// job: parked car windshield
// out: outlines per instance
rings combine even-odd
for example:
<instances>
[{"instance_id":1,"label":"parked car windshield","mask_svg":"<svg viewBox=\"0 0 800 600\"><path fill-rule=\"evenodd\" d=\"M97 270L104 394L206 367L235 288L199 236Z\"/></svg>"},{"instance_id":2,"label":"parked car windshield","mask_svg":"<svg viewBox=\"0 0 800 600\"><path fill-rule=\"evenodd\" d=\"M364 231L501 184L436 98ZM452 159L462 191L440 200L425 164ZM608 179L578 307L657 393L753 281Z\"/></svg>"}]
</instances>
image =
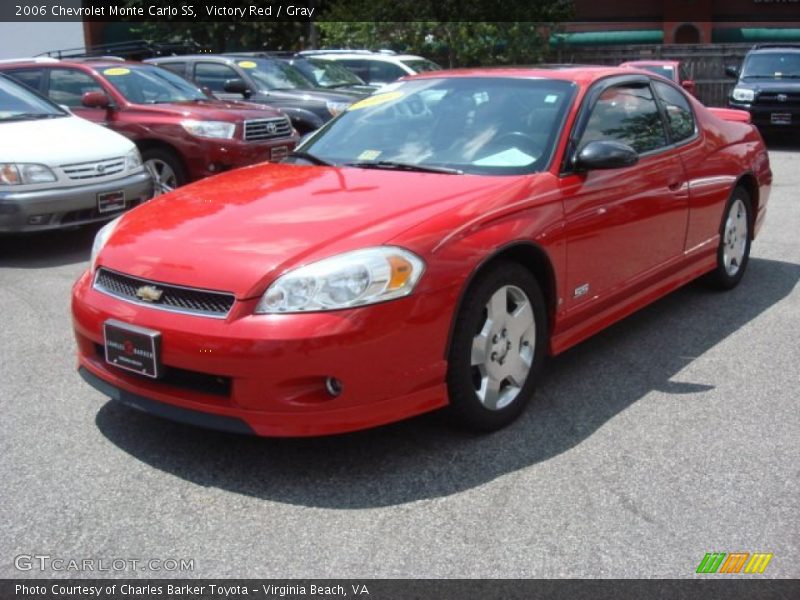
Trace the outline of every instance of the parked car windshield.
<instances>
[{"instance_id":1,"label":"parked car windshield","mask_svg":"<svg viewBox=\"0 0 800 600\"><path fill-rule=\"evenodd\" d=\"M206 95L183 78L163 68L153 66L125 65L101 68L99 71L108 83L112 86L130 102L140 104L149 104L182 102L209 99Z\"/></svg>"},{"instance_id":2,"label":"parked car windshield","mask_svg":"<svg viewBox=\"0 0 800 600\"><path fill-rule=\"evenodd\" d=\"M547 167L574 94L574 84L560 80L487 77L460 77L411 80L388 85L378 94L356 103L308 139L297 151L333 164L366 167L416 167L420 169L446 169L475 174L505 175L535 172Z\"/></svg>"},{"instance_id":3,"label":"parked car windshield","mask_svg":"<svg viewBox=\"0 0 800 600\"><path fill-rule=\"evenodd\" d=\"M425 59L409 59L400 61L408 67L412 69L415 73L419 73L442 70L440 66L433 62Z\"/></svg>"},{"instance_id":4,"label":"parked car windshield","mask_svg":"<svg viewBox=\"0 0 800 600\"><path fill-rule=\"evenodd\" d=\"M260 89L264 90L299 89L309 89L310 84L303 74L294 67L283 61L263 59L246 59L238 62L239 66L247 72Z\"/></svg>"},{"instance_id":5,"label":"parked car windshield","mask_svg":"<svg viewBox=\"0 0 800 600\"><path fill-rule=\"evenodd\" d=\"M656 74L671 80L676 81L675 70L672 66L668 65L640 65L632 65L636 68L642 69Z\"/></svg>"},{"instance_id":6,"label":"parked car windshield","mask_svg":"<svg viewBox=\"0 0 800 600\"><path fill-rule=\"evenodd\" d=\"M800 53L776 53L767 53L751 54L747 59L743 68L742 77L767 78L778 78L782 77L791 78L800 78Z\"/></svg>"},{"instance_id":7,"label":"parked car windshield","mask_svg":"<svg viewBox=\"0 0 800 600\"><path fill-rule=\"evenodd\" d=\"M68 114L54 104L4 77L0 75L0 121L13 121L61 117Z\"/></svg>"},{"instance_id":8,"label":"parked car windshield","mask_svg":"<svg viewBox=\"0 0 800 600\"><path fill-rule=\"evenodd\" d=\"M311 59L294 59L290 64L301 72L308 79L318 87L333 88L360 85L365 85L364 81L349 70L334 62L309 58Z\"/></svg>"}]
</instances>

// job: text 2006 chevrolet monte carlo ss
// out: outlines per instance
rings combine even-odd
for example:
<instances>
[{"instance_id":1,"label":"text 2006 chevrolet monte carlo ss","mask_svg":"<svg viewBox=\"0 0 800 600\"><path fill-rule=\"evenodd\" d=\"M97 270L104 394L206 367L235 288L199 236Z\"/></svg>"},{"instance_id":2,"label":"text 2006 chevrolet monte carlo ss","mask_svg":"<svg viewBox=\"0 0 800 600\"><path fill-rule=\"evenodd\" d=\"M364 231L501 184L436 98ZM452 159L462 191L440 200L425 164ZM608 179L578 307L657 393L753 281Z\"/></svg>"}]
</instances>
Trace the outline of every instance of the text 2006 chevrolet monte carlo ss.
<instances>
[{"instance_id":1,"label":"text 2006 chevrolet monte carlo ss","mask_svg":"<svg viewBox=\"0 0 800 600\"><path fill-rule=\"evenodd\" d=\"M517 418L532 396L542 362L702 274L724 289L738 284L747 266L750 246L763 221L772 178L764 143L744 112L706 108L673 83L642 71L597 68L474 70L432 73L403 80L356 104L307 139L287 163L251 166L187 186L132 210L98 232L89 268L73 287L73 311L81 374L87 382L116 400L168 418L213 428L271 436L321 435L370 427L444 407L462 424L490 431Z\"/></svg>"}]
</instances>

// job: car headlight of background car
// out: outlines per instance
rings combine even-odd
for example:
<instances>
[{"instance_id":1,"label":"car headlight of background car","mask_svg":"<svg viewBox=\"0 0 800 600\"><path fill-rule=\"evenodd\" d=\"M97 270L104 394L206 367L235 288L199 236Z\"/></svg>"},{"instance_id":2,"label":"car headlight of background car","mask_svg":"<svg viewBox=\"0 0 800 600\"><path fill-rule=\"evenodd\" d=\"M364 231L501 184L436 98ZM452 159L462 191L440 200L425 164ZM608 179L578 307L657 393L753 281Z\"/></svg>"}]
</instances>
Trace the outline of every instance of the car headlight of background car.
<instances>
[{"instance_id":1,"label":"car headlight of background car","mask_svg":"<svg viewBox=\"0 0 800 600\"><path fill-rule=\"evenodd\" d=\"M409 251L398 247L384 246L347 252L289 271L271 284L259 302L255 310L256 314L267 314L333 310L371 304L405 296L411 293L419 280L424 269L424 261Z\"/></svg>"},{"instance_id":2,"label":"car headlight of background car","mask_svg":"<svg viewBox=\"0 0 800 600\"><path fill-rule=\"evenodd\" d=\"M120 220L121 216L111 221L102 227L96 234L93 242L90 259L90 269L93 273L95 269L95 264L97 257L107 242Z\"/></svg>"},{"instance_id":3,"label":"car headlight of background car","mask_svg":"<svg viewBox=\"0 0 800 600\"><path fill-rule=\"evenodd\" d=\"M142 165L142 161L141 156L138 149L134 147L125 157L127 170L133 170L138 168Z\"/></svg>"},{"instance_id":4,"label":"car headlight of background car","mask_svg":"<svg viewBox=\"0 0 800 600\"><path fill-rule=\"evenodd\" d=\"M341 102L327 101L326 104L327 109L330 114L335 117L336 116L347 109L351 104L347 102Z\"/></svg>"},{"instance_id":5,"label":"car headlight of background car","mask_svg":"<svg viewBox=\"0 0 800 600\"><path fill-rule=\"evenodd\" d=\"M233 138L235 130L235 124L230 122L222 121L206 121L186 120L181 122L182 127L190 134L197 137L220 139L229 139Z\"/></svg>"},{"instance_id":6,"label":"car headlight of background car","mask_svg":"<svg viewBox=\"0 0 800 600\"><path fill-rule=\"evenodd\" d=\"M754 100L755 94L754 90L746 88L740 88L738 87L733 90L732 96L735 101L744 102L751 102Z\"/></svg>"},{"instance_id":7,"label":"car headlight of background car","mask_svg":"<svg viewBox=\"0 0 800 600\"><path fill-rule=\"evenodd\" d=\"M51 169L46 166L41 164L25 163L0 163L0 185L38 184L43 183L55 182L57 178Z\"/></svg>"}]
</instances>

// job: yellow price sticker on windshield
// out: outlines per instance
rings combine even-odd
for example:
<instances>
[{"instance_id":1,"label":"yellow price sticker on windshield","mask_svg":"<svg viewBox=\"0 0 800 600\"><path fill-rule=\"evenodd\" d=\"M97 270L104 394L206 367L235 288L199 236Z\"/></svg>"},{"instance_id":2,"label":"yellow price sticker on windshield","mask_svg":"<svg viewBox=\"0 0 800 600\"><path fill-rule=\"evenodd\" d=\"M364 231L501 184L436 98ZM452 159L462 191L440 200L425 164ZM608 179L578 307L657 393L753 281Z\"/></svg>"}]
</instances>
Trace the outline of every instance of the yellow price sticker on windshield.
<instances>
[{"instance_id":1,"label":"yellow price sticker on windshield","mask_svg":"<svg viewBox=\"0 0 800 600\"><path fill-rule=\"evenodd\" d=\"M237 63L240 67L248 69L253 69L257 67L257 64L253 61L241 61Z\"/></svg>"},{"instance_id":2,"label":"yellow price sticker on windshield","mask_svg":"<svg viewBox=\"0 0 800 600\"><path fill-rule=\"evenodd\" d=\"M108 68L103 71L103 75L114 76L118 76L130 74L130 69L118 67Z\"/></svg>"},{"instance_id":3,"label":"yellow price sticker on windshield","mask_svg":"<svg viewBox=\"0 0 800 600\"><path fill-rule=\"evenodd\" d=\"M374 95L351 105L348 110L357 110L363 108L379 105L396 99L404 95L403 92L396 91L398 92L393 92Z\"/></svg>"}]
</instances>

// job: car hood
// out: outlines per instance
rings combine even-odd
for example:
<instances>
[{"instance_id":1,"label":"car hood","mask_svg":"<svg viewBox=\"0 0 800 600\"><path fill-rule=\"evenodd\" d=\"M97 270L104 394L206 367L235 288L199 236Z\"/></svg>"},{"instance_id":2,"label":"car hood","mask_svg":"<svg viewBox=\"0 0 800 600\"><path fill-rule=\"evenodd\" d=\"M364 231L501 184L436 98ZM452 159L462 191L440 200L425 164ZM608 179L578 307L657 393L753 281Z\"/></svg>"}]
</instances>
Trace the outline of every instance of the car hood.
<instances>
[{"instance_id":1,"label":"car hood","mask_svg":"<svg viewBox=\"0 0 800 600\"><path fill-rule=\"evenodd\" d=\"M284 114L278 109L258 104L234 101L226 101L214 99L205 99L198 101L194 101L154 104L144 104L136 105L138 110L145 112L169 115L200 120L212 120L235 121L262 118L272 118Z\"/></svg>"},{"instance_id":2,"label":"car hood","mask_svg":"<svg viewBox=\"0 0 800 600\"><path fill-rule=\"evenodd\" d=\"M60 165L100 160L122 156L134 148L134 143L121 135L76 116L57 117L58 118L4 122L0 122L0 162L23 162L44 164L51 167Z\"/></svg>"},{"instance_id":3,"label":"car hood","mask_svg":"<svg viewBox=\"0 0 800 600\"><path fill-rule=\"evenodd\" d=\"M265 93L262 92L251 98L255 101L263 100L267 101L275 99L294 100L301 100L308 103L317 103L324 106L328 102L343 102L350 103L357 99L354 94L338 90L330 90L319 88L309 88L305 89L290 89L272 90Z\"/></svg>"},{"instance_id":4,"label":"car hood","mask_svg":"<svg viewBox=\"0 0 800 600\"><path fill-rule=\"evenodd\" d=\"M147 203L124 215L99 257L98 264L127 274L165 283L232 292L242 299L262 294L268 283L288 269L348 250L384 244L406 231L445 211L458 223L471 217L468 211L458 212L461 205L481 206L479 199L509 197L504 191L518 189L525 178L432 174L278 164L263 164L227 173L184 187Z\"/></svg>"},{"instance_id":5,"label":"car hood","mask_svg":"<svg viewBox=\"0 0 800 600\"><path fill-rule=\"evenodd\" d=\"M744 78L736 85L739 87L746 87L761 92L768 92L779 93L792 92L796 93L800 92L800 80L794 79L771 79L767 80L755 78Z\"/></svg>"}]
</instances>

